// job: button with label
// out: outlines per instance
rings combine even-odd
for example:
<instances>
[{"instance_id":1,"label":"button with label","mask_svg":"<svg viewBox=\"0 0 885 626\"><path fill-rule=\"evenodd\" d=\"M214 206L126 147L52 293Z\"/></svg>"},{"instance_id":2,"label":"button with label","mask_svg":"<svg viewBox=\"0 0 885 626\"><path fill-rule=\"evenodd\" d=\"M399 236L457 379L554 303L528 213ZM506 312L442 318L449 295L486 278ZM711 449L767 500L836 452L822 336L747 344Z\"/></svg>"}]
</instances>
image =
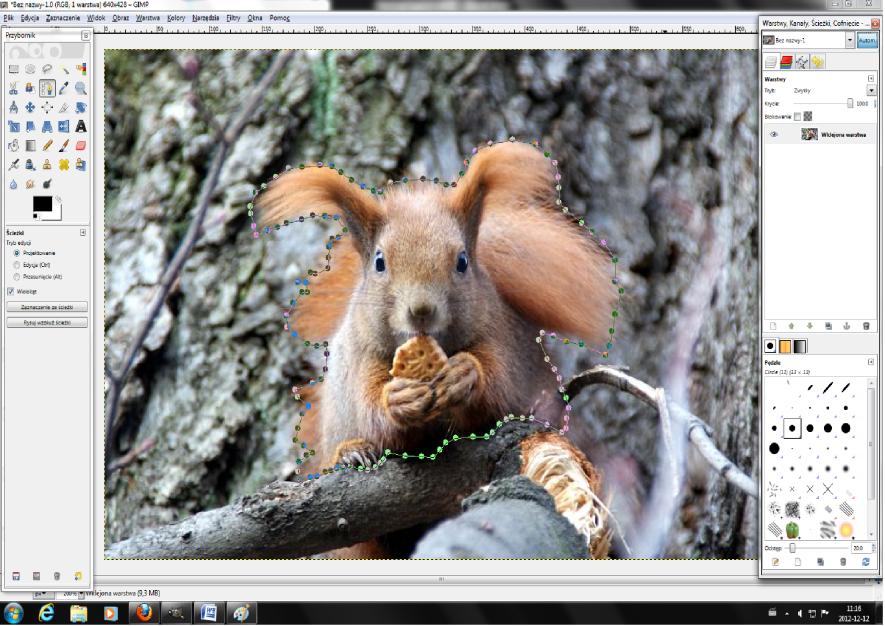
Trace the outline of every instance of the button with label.
<instances>
[{"instance_id":1,"label":"button with label","mask_svg":"<svg viewBox=\"0 0 885 626\"><path fill-rule=\"evenodd\" d=\"M52 302L7 301L7 312L32 312L36 313L61 312L86 312L88 308L86 301Z\"/></svg>"},{"instance_id":2,"label":"button with label","mask_svg":"<svg viewBox=\"0 0 885 626\"><path fill-rule=\"evenodd\" d=\"M7 328L87 328L88 324L88 318L84 317L39 317L35 318L29 317L7 317Z\"/></svg>"},{"instance_id":3,"label":"button with label","mask_svg":"<svg viewBox=\"0 0 885 626\"><path fill-rule=\"evenodd\" d=\"M857 49L877 49L879 40L879 31L861 31L857 33Z\"/></svg>"}]
</instances>

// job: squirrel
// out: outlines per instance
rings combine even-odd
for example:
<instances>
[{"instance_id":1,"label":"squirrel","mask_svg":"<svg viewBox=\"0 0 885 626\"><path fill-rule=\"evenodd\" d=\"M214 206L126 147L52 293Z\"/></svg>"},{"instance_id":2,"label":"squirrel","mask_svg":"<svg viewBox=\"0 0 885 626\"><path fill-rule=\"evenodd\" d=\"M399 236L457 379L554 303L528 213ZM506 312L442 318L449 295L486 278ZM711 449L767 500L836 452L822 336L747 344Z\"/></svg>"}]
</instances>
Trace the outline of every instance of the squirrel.
<instances>
[{"instance_id":1,"label":"squirrel","mask_svg":"<svg viewBox=\"0 0 885 626\"><path fill-rule=\"evenodd\" d=\"M328 338L330 357L317 408L309 412L302 423L302 438L314 437L321 464L372 465L386 448L411 452L450 433L475 432L511 412L556 412L556 385L535 341L540 329L570 333L588 342L604 341L617 293L611 279L611 260L599 244L557 206L553 167L541 150L521 142L503 142L478 150L461 178L448 188L428 181L386 186L383 195L373 195L329 166L290 170L273 181L257 201L263 225L277 223L310 210L342 215L349 233L336 248L329 270L311 283L311 295L300 302L290 323L311 341ZM396 348L418 333L433 337L449 357L439 373L430 382L394 377L389 372Z\"/></svg>"}]
</instances>

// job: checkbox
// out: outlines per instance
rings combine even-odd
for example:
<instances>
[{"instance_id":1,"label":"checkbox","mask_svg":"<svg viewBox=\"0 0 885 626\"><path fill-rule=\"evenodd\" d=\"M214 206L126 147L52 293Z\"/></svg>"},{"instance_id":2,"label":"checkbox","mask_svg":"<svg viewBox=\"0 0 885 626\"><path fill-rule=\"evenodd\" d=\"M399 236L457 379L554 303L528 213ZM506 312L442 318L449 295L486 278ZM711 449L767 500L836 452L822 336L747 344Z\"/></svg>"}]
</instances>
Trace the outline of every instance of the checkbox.
<instances>
[{"instance_id":1,"label":"checkbox","mask_svg":"<svg viewBox=\"0 0 885 626\"><path fill-rule=\"evenodd\" d=\"M7 290L7 295L14 295L14 287L8 287Z\"/></svg>"}]
</instances>

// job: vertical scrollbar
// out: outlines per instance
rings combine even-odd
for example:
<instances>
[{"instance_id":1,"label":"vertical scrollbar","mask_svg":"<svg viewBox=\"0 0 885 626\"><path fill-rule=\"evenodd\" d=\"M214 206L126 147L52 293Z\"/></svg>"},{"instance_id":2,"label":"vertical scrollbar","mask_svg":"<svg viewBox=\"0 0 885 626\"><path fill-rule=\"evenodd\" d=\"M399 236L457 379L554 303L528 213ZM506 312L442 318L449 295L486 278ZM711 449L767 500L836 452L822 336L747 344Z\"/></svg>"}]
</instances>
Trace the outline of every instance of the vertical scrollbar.
<instances>
[{"instance_id":1,"label":"vertical scrollbar","mask_svg":"<svg viewBox=\"0 0 885 626\"><path fill-rule=\"evenodd\" d=\"M867 431L868 438L867 447L868 489L867 499L871 501L876 500L877 478L876 463L877 465L876 450L876 390L874 386L867 389L867 418L868 422ZM873 515L875 511L875 506L870 506L869 510ZM871 384L876 384L871 380Z\"/></svg>"}]
</instances>

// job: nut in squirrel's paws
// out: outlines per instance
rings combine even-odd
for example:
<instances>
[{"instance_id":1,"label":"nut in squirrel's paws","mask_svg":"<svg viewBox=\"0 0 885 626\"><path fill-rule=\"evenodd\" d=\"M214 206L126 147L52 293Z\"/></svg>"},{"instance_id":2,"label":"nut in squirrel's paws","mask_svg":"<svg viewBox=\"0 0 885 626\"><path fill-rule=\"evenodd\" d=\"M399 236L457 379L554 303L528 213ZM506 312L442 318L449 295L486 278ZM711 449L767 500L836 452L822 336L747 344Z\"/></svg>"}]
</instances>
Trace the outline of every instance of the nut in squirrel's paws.
<instances>
[{"instance_id":1,"label":"nut in squirrel's paws","mask_svg":"<svg viewBox=\"0 0 885 626\"><path fill-rule=\"evenodd\" d=\"M385 385L382 396L382 401L388 417L401 428L414 427L435 420L448 411L469 401L476 388L481 386L482 368L477 358L467 352L460 352L449 358L432 337L420 336L411 339L396 350L393 367L390 371L394 378Z\"/></svg>"},{"instance_id":2,"label":"nut in squirrel's paws","mask_svg":"<svg viewBox=\"0 0 885 626\"><path fill-rule=\"evenodd\" d=\"M416 426L435 417L433 410L435 390L431 382L446 366L448 359L444 351L431 336L419 335L410 339L397 348L390 371L393 379L385 385L383 396L384 407L389 417L400 427Z\"/></svg>"},{"instance_id":3,"label":"nut in squirrel's paws","mask_svg":"<svg viewBox=\"0 0 885 626\"><path fill-rule=\"evenodd\" d=\"M447 361L447 356L440 346L431 336L419 335L412 338L397 348L394 357L392 367L389 372L391 376L424 381L430 381L442 370Z\"/></svg>"}]
</instances>

